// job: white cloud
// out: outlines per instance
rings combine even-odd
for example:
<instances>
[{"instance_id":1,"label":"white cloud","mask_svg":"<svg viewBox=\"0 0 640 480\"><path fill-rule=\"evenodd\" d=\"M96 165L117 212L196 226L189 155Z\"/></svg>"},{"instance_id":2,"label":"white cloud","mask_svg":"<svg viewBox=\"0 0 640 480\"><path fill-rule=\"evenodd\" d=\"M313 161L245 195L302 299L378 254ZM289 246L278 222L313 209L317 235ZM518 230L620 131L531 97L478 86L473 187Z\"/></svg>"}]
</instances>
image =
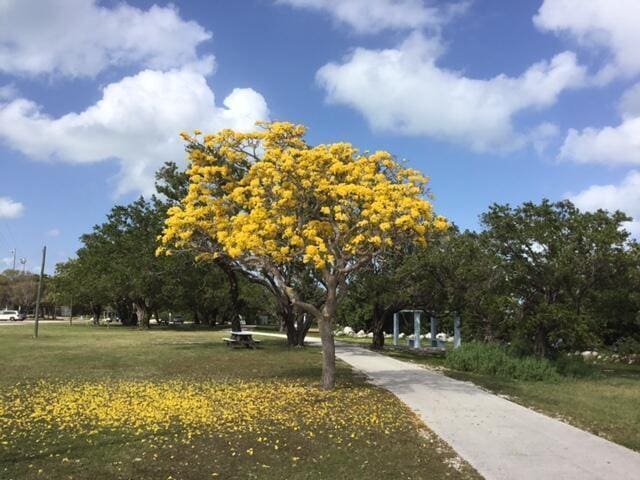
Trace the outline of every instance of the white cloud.
<instances>
[{"instance_id":1,"label":"white cloud","mask_svg":"<svg viewBox=\"0 0 640 480\"><path fill-rule=\"evenodd\" d=\"M83 76L94 76L109 66L134 64L157 69L165 69L181 66L198 60L196 49L200 43L211 38L211 34L195 22L182 20L174 6L160 7L155 5L145 11L119 2L112 8L98 6L96 0L0 0L0 71L15 74L57 74L74 77Z\"/></svg>"},{"instance_id":2,"label":"white cloud","mask_svg":"<svg viewBox=\"0 0 640 480\"><path fill-rule=\"evenodd\" d=\"M570 200L583 210L593 211L599 209L611 211L619 210L624 212L634 219L630 222L626 223L625 228L635 236L640 238L640 171L631 171L619 185L594 185L574 195L569 195Z\"/></svg>"},{"instance_id":3,"label":"white cloud","mask_svg":"<svg viewBox=\"0 0 640 480\"><path fill-rule=\"evenodd\" d=\"M23 214L24 210L24 206L22 203L14 201L10 198L6 197L0 197L0 218L15 218L19 217Z\"/></svg>"},{"instance_id":4,"label":"white cloud","mask_svg":"<svg viewBox=\"0 0 640 480\"><path fill-rule=\"evenodd\" d=\"M46 235L50 237L58 237L60 234L61 233L59 229L58 228L54 228L47 231Z\"/></svg>"},{"instance_id":5,"label":"white cloud","mask_svg":"<svg viewBox=\"0 0 640 480\"><path fill-rule=\"evenodd\" d=\"M221 106L216 106L214 94L202 73L189 67L165 71L146 70L106 86L98 102L79 113L70 113L58 118L52 118L41 111L39 106L27 99L19 98L0 106L0 137L11 147L35 159L76 163L91 163L115 158L121 163L116 195L136 190L149 194L153 189L153 174L166 161L179 161L184 158L183 143L178 136L179 132L186 130L216 131L222 128L251 129L256 121L267 119L269 114L265 99L252 89L236 89L224 99Z\"/></svg>"},{"instance_id":6,"label":"white cloud","mask_svg":"<svg viewBox=\"0 0 640 480\"><path fill-rule=\"evenodd\" d=\"M580 163L598 163L612 165L622 165L627 164L640 165L640 83L629 89L622 97L619 108L622 118L620 125L612 127L597 128L589 127L582 130L570 129L561 148L559 158Z\"/></svg>"},{"instance_id":7,"label":"white cloud","mask_svg":"<svg viewBox=\"0 0 640 480\"><path fill-rule=\"evenodd\" d=\"M513 149L540 138L541 133L552 133L549 128L535 129L530 138L516 132L513 125L513 115L526 110L539 109L553 105L562 91L583 84L585 73L571 52L560 53L551 60L534 64L518 77L511 77L501 74L486 80L466 77L462 73L439 67L436 62L443 51L439 41L414 33L397 48L382 50L357 49L341 63L328 63L317 72L317 80L327 93L327 99L330 103L347 105L359 111L374 129L413 135L423 135L465 145L476 151Z\"/></svg>"},{"instance_id":8,"label":"white cloud","mask_svg":"<svg viewBox=\"0 0 640 480\"><path fill-rule=\"evenodd\" d=\"M469 5L468 1L451 2L446 6L441 5L433 6L433 2L425 2L420 0L277 0L277 3L289 5L295 7L328 13L336 21L346 24L359 33L375 33L385 30L400 30L426 28L437 29L453 17L465 11Z\"/></svg>"},{"instance_id":9,"label":"white cloud","mask_svg":"<svg viewBox=\"0 0 640 480\"><path fill-rule=\"evenodd\" d=\"M598 79L603 83L619 75L630 76L640 73L640 29L638 23L640 16L640 0L545 0L534 19L535 25L542 30L567 34L586 48L598 47L606 49L611 57L606 66L599 72Z\"/></svg>"},{"instance_id":10,"label":"white cloud","mask_svg":"<svg viewBox=\"0 0 640 480\"><path fill-rule=\"evenodd\" d=\"M640 117L625 119L617 126L598 129L594 128L586 128L581 131L570 129L560 150L560 158L582 163L623 164L635 164L640 165Z\"/></svg>"}]
</instances>

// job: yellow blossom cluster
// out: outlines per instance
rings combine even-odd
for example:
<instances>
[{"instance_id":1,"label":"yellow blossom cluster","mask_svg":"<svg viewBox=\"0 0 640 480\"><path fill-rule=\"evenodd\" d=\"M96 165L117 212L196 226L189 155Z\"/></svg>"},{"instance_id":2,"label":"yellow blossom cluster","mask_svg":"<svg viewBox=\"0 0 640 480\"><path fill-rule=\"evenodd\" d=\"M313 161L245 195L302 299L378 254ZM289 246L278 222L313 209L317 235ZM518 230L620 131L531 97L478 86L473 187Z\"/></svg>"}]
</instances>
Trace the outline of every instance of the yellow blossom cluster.
<instances>
[{"instance_id":1,"label":"yellow blossom cluster","mask_svg":"<svg viewBox=\"0 0 640 480\"><path fill-rule=\"evenodd\" d=\"M220 383L175 380L166 382L137 381L87 382L41 382L13 386L0 392L0 453L26 443L44 446L53 431L76 438L86 438L110 432L123 432L129 437L161 441L171 434L171 440L187 444L195 437L211 436L226 437L249 436L260 445L279 449L278 433L294 431L309 439L322 434L340 443L375 432L384 433L406 429L406 413L391 396L379 390L361 386L347 387L328 391L300 382L273 381Z\"/></svg>"},{"instance_id":2,"label":"yellow blossom cluster","mask_svg":"<svg viewBox=\"0 0 640 480\"><path fill-rule=\"evenodd\" d=\"M202 138L184 134L191 164L189 169L190 189L181 205L170 210L160 251L201 245L203 237L212 246L205 255L215 256L224 253L235 258L242 256L267 257L277 263L287 263L299 259L320 269L336 266L344 267L355 259L370 256L405 240L424 244L428 230L448 228L446 219L434 215L427 191L428 179L415 170L402 166L388 152L362 153L347 142L310 147L304 142L305 127L283 122L263 124L260 132L240 133L228 130Z\"/></svg>"}]
</instances>

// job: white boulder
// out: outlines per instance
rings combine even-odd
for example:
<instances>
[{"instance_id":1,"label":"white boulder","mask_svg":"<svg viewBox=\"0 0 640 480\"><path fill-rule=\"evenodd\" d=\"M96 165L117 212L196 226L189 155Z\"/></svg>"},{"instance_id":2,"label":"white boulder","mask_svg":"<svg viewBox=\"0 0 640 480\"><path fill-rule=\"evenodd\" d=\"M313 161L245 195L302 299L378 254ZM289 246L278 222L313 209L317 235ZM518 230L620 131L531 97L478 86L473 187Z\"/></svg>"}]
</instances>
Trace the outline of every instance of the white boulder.
<instances>
[{"instance_id":1,"label":"white boulder","mask_svg":"<svg viewBox=\"0 0 640 480\"><path fill-rule=\"evenodd\" d=\"M347 326L342 330L342 331L344 335L350 335L354 334L354 330L351 327Z\"/></svg>"},{"instance_id":2,"label":"white boulder","mask_svg":"<svg viewBox=\"0 0 640 480\"><path fill-rule=\"evenodd\" d=\"M598 352L596 351L582 351L581 354L582 358L586 360L596 359L598 356Z\"/></svg>"}]
</instances>

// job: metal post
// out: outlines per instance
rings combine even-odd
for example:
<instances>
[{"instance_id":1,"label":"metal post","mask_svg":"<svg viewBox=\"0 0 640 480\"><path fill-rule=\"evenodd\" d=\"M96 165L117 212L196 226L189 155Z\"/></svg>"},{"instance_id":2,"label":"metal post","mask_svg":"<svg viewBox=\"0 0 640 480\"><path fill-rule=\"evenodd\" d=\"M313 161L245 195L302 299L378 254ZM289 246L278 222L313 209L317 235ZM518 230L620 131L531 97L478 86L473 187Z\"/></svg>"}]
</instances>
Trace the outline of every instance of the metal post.
<instances>
[{"instance_id":1,"label":"metal post","mask_svg":"<svg viewBox=\"0 0 640 480\"><path fill-rule=\"evenodd\" d=\"M437 319L433 314L430 319L430 326L431 342L431 346L433 347L437 347L437 337L436 339L437 331Z\"/></svg>"},{"instance_id":2,"label":"metal post","mask_svg":"<svg viewBox=\"0 0 640 480\"><path fill-rule=\"evenodd\" d=\"M398 346L399 338L399 312L395 312L393 316L393 344L394 346Z\"/></svg>"},{"instance_id":3,"label":"metal post","mask_svg":"<svg viewBox=\"0 0 640 480\"><path fill-rule=\"evenodd\" d=\"M46 246L43 247L42 262L37 293L35 313L35 337L38 338L39 318L39 308L41 296L43 278L45 265L46 251Z\"/></svg>"},{"instance_id":4,"label":"metal post","mask_svg":"<svg viewBox=\"0 0 640 480\"><path fill-rule=\"evenodd\" d=\"M421 345L421 341L420 336L421 330L420 326L421 320L421 313L423 312L418 311L414 311L414 348L419 349Z\"/></svg>"},{"instance_id":5,"label":"metal post","mask_svg":"<svg viewBox=\"0 0 640 480\"><path fill-rule=\"evenodd\" d=\"M460 317L457 313L454 317L454 349L460 347L461 343L461 330L460 332L461 322Z\"/></svg>"}]
</instances>

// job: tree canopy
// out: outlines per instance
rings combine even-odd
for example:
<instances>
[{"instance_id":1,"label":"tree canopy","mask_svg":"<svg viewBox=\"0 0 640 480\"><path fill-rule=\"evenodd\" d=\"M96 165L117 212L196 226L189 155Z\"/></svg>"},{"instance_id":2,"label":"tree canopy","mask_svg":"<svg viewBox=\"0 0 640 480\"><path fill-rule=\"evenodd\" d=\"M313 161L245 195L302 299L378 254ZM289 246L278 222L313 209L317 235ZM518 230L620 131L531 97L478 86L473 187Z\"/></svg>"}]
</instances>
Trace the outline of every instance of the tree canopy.
<instances>
[{"instance_id":1,"label":"tree canopy","mask_svg":"<svg viewBox=\"0 0 640 480\"><path fill-rule=\"evenodd\" d=\"M278 122L263 124L261 130L244 134L228 130L202 138L185 134L191 163L188 172L190 181L189 192L181 204L170 209L163 237L164 251L170 253L173 249L190 248L198 250L200 259L227 257L242 264L247 269L267 273L287 293L293 304L312 315L319 321L324 353L323 384L327 389L333 387L335 359L332 332L339 295L347 288L348 277L381 253L400 244L411 242L424 245L428 231L445 229L449 226L444 219L435 215L427 196L427 178L416 171L400 164L387 152L361 153L349 143L310 146L304 141L305 127ZM283 273L283 269L300 260L311 268L316 280L323 287L324 299L320 308L305 300Z\"/></svg>"}]
</instances>

